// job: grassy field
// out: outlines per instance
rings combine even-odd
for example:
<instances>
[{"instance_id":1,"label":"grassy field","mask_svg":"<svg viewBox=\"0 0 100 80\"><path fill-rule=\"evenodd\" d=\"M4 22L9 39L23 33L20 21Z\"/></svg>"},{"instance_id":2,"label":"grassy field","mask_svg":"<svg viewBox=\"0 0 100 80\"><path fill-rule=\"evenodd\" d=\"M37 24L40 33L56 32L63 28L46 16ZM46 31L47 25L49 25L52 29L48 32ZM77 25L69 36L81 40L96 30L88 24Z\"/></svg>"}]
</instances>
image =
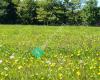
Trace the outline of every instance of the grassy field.
<instances>
[{"instance_id":1,"label":"grassy field","mask_svg":"<svg viewBox=\"0 0 100 80\"><path fill-rule=\"evenodd\" d=\"M27 25L29 26L21 25L0 25L0 80L100 80L100 28L98 27L71 27L65 26L67 27L60 26L62 27L59 31L57 30L61 27L45 26L33 26ZM48 44L45 49L44 48L45 54L40 58L42 59L36 59L32 54L32 50L36 47L40 47L46 43L47 40L48 42ZM53 33L55 35L52 37ZM49 41L50 39L50 43Z\"/></svg>"}]
</instances>

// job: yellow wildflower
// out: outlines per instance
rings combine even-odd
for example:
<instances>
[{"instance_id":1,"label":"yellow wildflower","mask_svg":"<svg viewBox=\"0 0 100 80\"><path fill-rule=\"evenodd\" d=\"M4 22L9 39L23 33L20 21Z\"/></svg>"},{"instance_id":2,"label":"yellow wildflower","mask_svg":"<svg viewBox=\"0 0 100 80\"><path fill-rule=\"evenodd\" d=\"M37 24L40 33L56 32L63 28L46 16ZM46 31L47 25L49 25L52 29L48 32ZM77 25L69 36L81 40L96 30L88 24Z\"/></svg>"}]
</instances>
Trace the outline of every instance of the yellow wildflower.
<instances>
[{"instance_id":1,"label":"yellow wildflower","mask_svg":"<svg viewBox=\"0 0 100 80\"><path fill-rule=\"evenodd\" d=\"M14 64L17 64L18 60L17 58L14 62Z\"/></svg>"},{"instance_id":2,"label":"yellow wildflower","mask_svg":"<svg viewBox=\"0 0 100 80\"><path fill-rule=\"evenodd\" d=\"M44 64L44 61L41 61L42 64Z\"/></svg>"},{"instance_id":3,"label":"yellow wildflower","mask_svg":"<svg viewBox=\"0 0 100 80\"><path fill-rule=\"evenodd\" d=\"M5 76L8 76L8 74L5 74Z\"/></svg>"},{"instance_id":4,"label":"yellow wildflower","mask_svg":"<svg viewBox=\"0 0 100 80\"><path fill-rule=\"evenodd\" d=\"M7 60L4 62L8 63L10 61Z\"/></svg>"},{"instance_id":5,"label":"yellow wildflower","mask_svg":"<svg viewBox=\"0 0 100 80\"><path fill-rule=\"evenodd\" d=\"M50 72L52 72L52 69L50 69Z\"/></svg>"},{"instance_id":6,"label":"yellow wildflower","mask_svg":"<svg viewBox=\"0 0 100 80\"><path fill-rule=\"evenodd\" d=\"M79 53L81 53L80 49L78 52Z\"/></svg>"},{"instance_id":7,"label":"yellow wildflower","mask_svg":"<svg viewBox=\"0 0 100 80\"><path fill-rule=\"evenodd\" d=\"M64 74L60 73L58 75L60 80L61 78L62 80L63 75Z\"/></svg>"},{"instance_id":8,"label":"yellow wildflower","mask_svg":"<svg viewBox=\"0 0 100 80\"><path fill-rule=\"evenodd\" d=\"M80 53L78 53L77 56L80 56Z\"/></svg>"},{"instance_id":9,"label":"yellow wildflower","mask_svg":"<svg viewBox=\"0 0 100 80\"><path fill-rule=\"evenodd\" d=\"M58 68L58 71L62 70L63 67L62 66Z\"/></svg>"},{"instance_id":10,"label":"yellow wildflower","mask_svg":"<svg viewBox=\"0 0 100 80\"><path fill-rule=\"evenodd\" d=\"M76 73L79 77L81 75L80 71L77 71Z\"/></svg>"},{"instance_id":11,"label":"yellow wildflower","mask_svg":"<svg viewBox=\"0 0 100 80\"><path fill-rule=\"evenodd\" d=\"M100 75L100 72L98 72L98 75Z\"/></svg>"},{"instance_id":12,"label":"yellow wildflower","mask_svg":"<svg viewBox=\"0 0 100 80\"><path fill-rule=\"evenodd\" d=\"M93 69L93 66L91 66L90 69Z\"/></svg>"},{"instance_id":13,"label":"yellow wildflower","mask_svg":"<svg viewBox=\"0 0 100 80\"><path fill-rule=\"evenodd\" d=\"M100 70L100 65L99 68Z\"/></svg>"},{"instance_id":14,"label":"yellow wildflower","mask_svg":"<svg viewBox=\"0 0 100 80\"><path fill-rule=\"evenodd\" d=\"M58 55L54 55L55 59L57 56Z\"/></svg>"},{"instance_id":15,"label":"yellow wildflower","mask_svg":"<svg viewBox=\"0 0 100 80\"><path fill-rule=\"evenodd\" d=\"M53 67L57 64L55 63L53 63L49 66Z\"/></svg>"},{"instance_id":16,"label":"yellow wildflower","mask_svg":"<svg viewBox=\"0 0 100 80\"><path fill-rule=\"evenodd\" d=\"M44 80L44 77L42 77L41 80Z\"/></svg>"},{"instance_id":17,"label":"yellow wildflower","mask_svg":"<svg viewBox=\"0 0 100 80\"><path fill-rule=\"evenodd\" d=\"M2 72L1 71L1 75L4 75L6 73Z\"/></svg>"},{"instance_id":18,"label":"yellow wildflower","mask_svg":"<svg viewBox=\"0 0 100 80\"><path fill-rule=\"evenodd\" d=\"M17 68L20 69L24 67L20 66Z\"/></svg>"}]
</instances>

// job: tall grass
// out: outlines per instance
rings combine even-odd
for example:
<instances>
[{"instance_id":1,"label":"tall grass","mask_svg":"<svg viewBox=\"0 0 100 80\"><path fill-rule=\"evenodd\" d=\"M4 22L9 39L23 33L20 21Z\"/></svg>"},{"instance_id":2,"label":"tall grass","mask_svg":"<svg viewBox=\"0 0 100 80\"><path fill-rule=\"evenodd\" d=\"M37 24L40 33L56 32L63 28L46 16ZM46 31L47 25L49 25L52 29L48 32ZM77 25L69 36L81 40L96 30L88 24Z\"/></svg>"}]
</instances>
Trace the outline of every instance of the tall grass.
<instances>
[{"instance_id":1,"label":"tall grass","mask_svg":"<svg viewBox=\"0 0 100 80\"><path fill-rule=\"evenodd\" d=\"M0 28L0 79L3 80L100 80L100 28L98 27L69 27L71 26L64 27L62 25L62 31L58 32L57 33L53 38L52 36L52 41L50 41L44 50L45 51L45 55L42 56L41 59L36 59L32 54L32 50L36 47L41 47L49 38L59 27L48 26L35 26L27 25L29 26L21 25L1 25Z\"/></svg>"}]
</instances>

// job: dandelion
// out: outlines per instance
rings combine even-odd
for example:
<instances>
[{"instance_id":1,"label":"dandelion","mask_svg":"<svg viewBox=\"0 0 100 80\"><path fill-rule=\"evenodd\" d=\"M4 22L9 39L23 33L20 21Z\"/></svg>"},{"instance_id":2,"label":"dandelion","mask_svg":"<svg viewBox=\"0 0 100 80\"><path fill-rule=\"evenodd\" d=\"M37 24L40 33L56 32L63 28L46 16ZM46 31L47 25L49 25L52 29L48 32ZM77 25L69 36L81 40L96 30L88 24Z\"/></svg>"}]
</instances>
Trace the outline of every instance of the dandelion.
<instances>
[{"instance_id":1,"label":"dandelion","mask_svg":"<svg viewBox=\"0 0 100 80\"><path fill-rule=\"evenodd\" d=\"M0 64L4 61L0 60Z\"/></svg>"}]
</instances>

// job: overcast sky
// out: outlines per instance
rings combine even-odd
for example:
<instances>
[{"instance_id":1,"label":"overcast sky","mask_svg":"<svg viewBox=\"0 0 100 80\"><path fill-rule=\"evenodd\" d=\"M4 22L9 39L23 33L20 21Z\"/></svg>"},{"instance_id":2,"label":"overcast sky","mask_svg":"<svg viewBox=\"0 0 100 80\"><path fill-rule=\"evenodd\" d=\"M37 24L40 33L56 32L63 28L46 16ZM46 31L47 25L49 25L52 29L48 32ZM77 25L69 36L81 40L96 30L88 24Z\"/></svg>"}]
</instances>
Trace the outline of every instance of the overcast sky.
<instances>
[{"instance_id":1,"label":"overcast sky","mask_svg":"<svg viewBox=\"0 0 100 80\"><path fill-rule=\"evenodd\" d=\"M100 6L100 0L98 0L98 6Z\"/></svg>"},{"instance_id":2,"label":"overcast sky","mask_svg":"<svg viewBox=\"0 0 100 80\"><path fill-rule=\"evenodd\" d=\"M100 0L97 0L98 4L99 7L100 5ZM84 2L86 0L80 0Z\"/></svg>"},{"instance_id":3,"label":"overcast sky","mask_svg":"<svg viewBox=\"0 0 100 80\"><path fill-rule=\"evenodd\" d=\"M96 0L98 1L98 6L100 6L100 0ZM81 0L81 2L84 2L86 0ZM64 0L62 0L62 1L63 1Z\"/></svg>"},{"instance_id":4,"label":"overcast sky","mask_svg":"<svg viewBox=\"0 0 100 80\"><path fill-rule=\"evenodd\" d=\"M100 6L100 0L96 0L98 1L98 6ZM19 1L24 1L22 0L21 0ZM62 0L62 1L63 1L64 0ZM85 0L83 0L83 1L84 1Z\"/></svg>"}]
</instances>

